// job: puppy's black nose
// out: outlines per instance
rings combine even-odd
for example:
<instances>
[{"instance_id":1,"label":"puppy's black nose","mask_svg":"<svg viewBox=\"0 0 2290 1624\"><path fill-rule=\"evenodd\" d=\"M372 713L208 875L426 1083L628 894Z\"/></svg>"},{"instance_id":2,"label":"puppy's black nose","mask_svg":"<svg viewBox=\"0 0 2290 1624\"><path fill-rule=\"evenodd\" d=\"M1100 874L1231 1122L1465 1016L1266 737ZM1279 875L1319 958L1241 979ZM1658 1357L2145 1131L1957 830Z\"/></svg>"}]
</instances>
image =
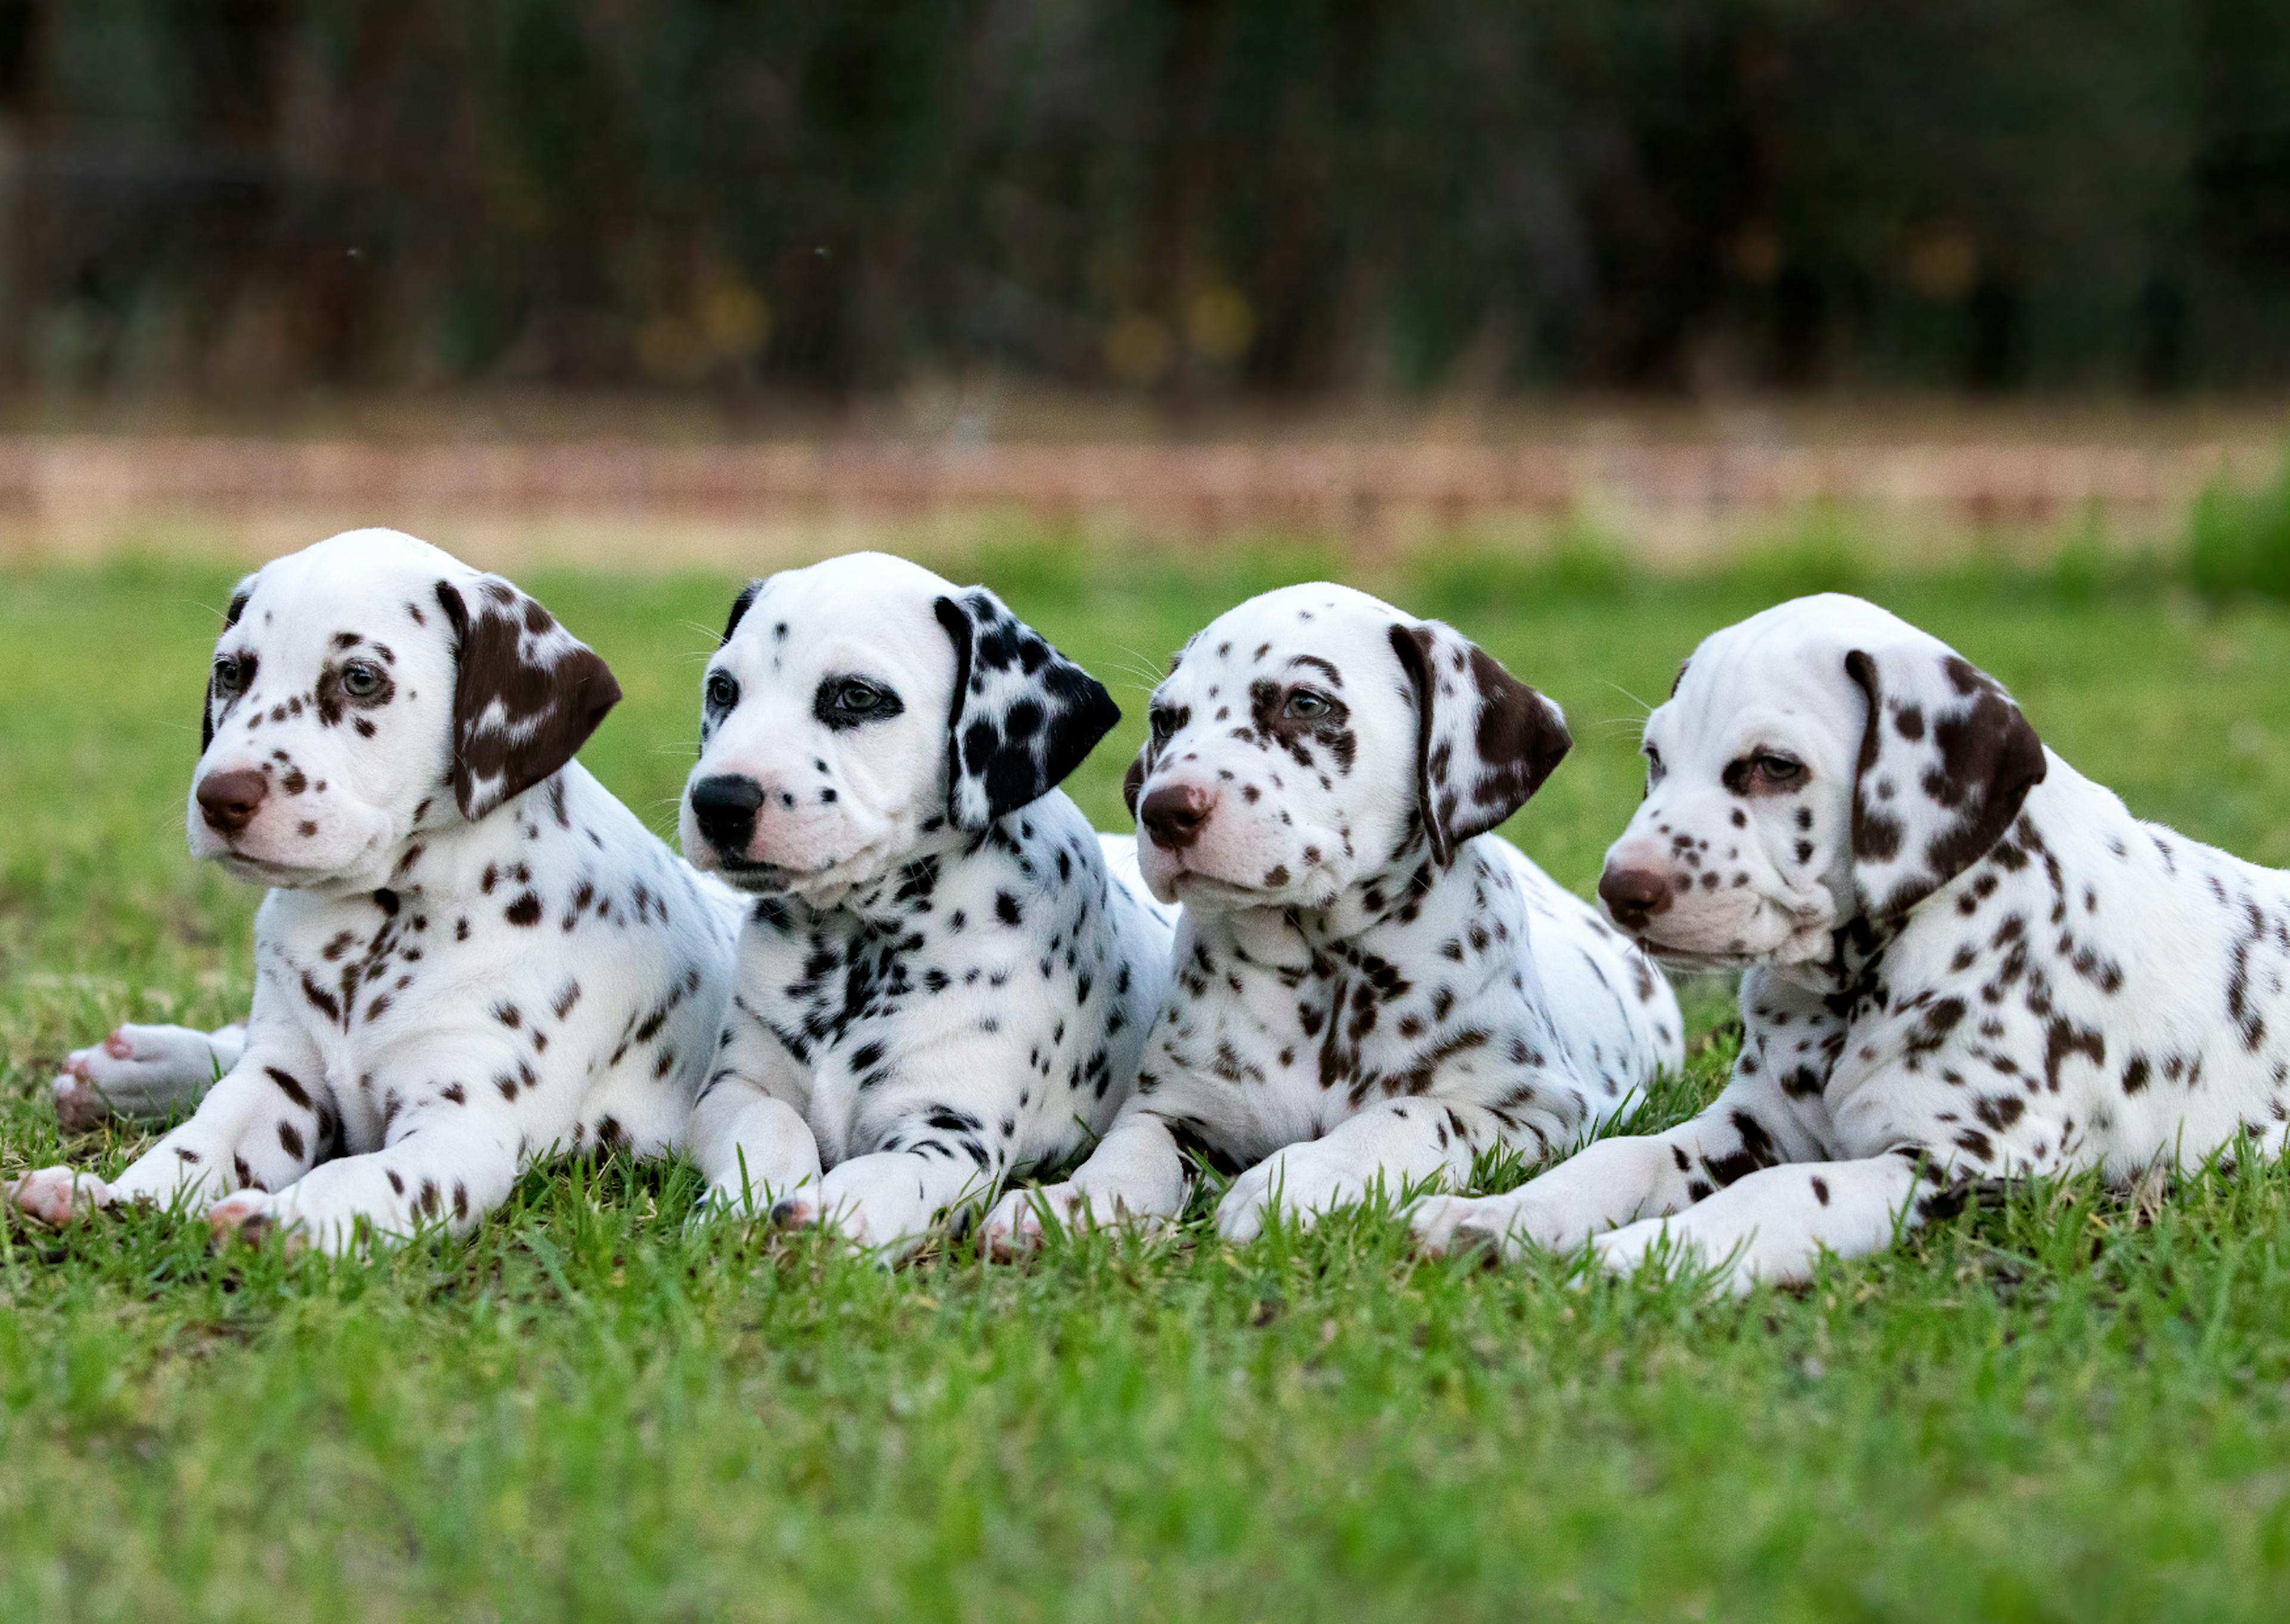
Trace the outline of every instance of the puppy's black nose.
<instances>
[{"instance_id":1,"label":"puppy's black nose","mask_svg":"<svg viewBox=\"0 0 2290 1624\"><path fill-rule=\"evenodd\" d=\"M1138 819L1153 844L1168 851L1192 846L1214 810L1218 800L1213 793L1196 784L1176 783L1157 788L1143 797L1138 807Z\"/></svg>"},{"instance_id":2,"label":"puppy's black nose","mask_svg":"<svg viewBox=\"0 0 2290 1624\"><path fill-rule=\"evenodd\" d=\"M703 836L722 853L733 857L743 857L753 836L756 813L766 797L763 787L753 779L734 775L719 775L702 780L690 787L688 797L694 819Z\"/></svg>"},{"instance_id":3,"label":"puppy's black nose","mask_svg":"<svg viewBox=\"0 0 2290 1624\"><path fill-rule=\"evenodd\" d=\"M260 771L243 770L207 775L198 785L195 793L204 822L213 830L227 836L239 834L251 823L268 795L270 781Z\"/></svg>"},{"instance_id":4,"label":"puppy's black nose","mask_svg":"<svg viewBox=\"0 0 2290 1624\"><path fill-rule=\"evenodd\" d=\"M1609 868L1603 872L1597 892L1615 922L1627 929L1640 927L1670 906L1673 892L1667 875L1660 870L1643 868Z\"/></svg>"}]
</instances>

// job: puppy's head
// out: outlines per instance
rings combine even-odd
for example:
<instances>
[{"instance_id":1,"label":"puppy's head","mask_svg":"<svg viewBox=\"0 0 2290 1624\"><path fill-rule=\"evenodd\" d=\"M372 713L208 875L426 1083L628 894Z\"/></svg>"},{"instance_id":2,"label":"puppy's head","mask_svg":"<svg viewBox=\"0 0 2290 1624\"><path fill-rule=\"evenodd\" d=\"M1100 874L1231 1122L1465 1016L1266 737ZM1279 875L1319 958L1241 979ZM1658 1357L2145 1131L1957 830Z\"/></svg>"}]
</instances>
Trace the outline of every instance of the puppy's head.
<instances>
[{"instance_id":1,"label":"puppy's head","mask_svg":"<svg viewBox=\"0 0 2290 1624\"><path fill-rule=\"evenodd\" d=\"M210 670L202 717L203 745L187 811L190 851L266 885L369 889L388 883L415 832L478 819L564 768L620 696L605 663L509 582L479 572L427 543L392 530L346 532L269 564L235 589Z\"/></svg>"},{"instance_id":2,"label":"puppy's head","mask_svg":"<svg viewBox=\"0 0 2290 1624\"><path fill-rule=\"evenodd\" d=\"M982 588L960 588L916 564L881 554L857 554L772 576L741 593L704 680L701 757L687 783L681 814L682 844L693 860L749 891L792 892L821 904L880 876L939 839L973 836L1055 788L1119 717L1108 692Z\"/></svg>"},{"instance_id":3,"label":"puppy's head","mask_svg":"<svg viewBox=\"0 0 2290 1624\"><path fill-rule=\"evenodd\" d=\"M1229 611L1189 641L1151 699L1149 740L1130 769L1125 792L1140 825L1141 869L1157 897L1210 909L1329 906L1350 886L1450 860L1460 843L1501 824L1533 794L1570 747L1559 707L1514 678L1449 626L1418 620L1351 588L1320 582L1269 592Z\"/></svg>"},{"instance_id":4,"label":"puppy's head","mask_svg":"<svg viewBox=\"0 0 2290 1624\"><path fill-rule=\"evenodd\" d=\"M1610 917L1653 951L1676 960L1718 965L1805 963L1828 957L1830 932L1857 918L1889 924L1975 862L2002 838L2046 768L2046 752L2031 726L2000 685L1938 640L1859 598L1828 594L1786 603L1709 636L1688 660L1669 700L1645 725L1646 798L1607 857L1598 892Z\"/></svg>"}]
</instances>

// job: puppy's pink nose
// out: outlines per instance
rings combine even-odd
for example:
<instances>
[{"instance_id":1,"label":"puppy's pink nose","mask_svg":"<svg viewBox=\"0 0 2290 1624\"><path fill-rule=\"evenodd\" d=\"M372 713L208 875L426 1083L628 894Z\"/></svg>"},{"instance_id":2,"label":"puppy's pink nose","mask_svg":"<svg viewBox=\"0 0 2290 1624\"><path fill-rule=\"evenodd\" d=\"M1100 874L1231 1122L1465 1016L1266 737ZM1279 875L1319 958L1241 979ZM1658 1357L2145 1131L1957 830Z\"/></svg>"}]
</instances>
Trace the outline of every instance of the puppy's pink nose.
<instances>
[{"instance_id":1,"label":"puppy's pink nose","mask_svg":"<svg viewBox=\"0 0 2290 1624\"><path fill-rule=\"evenodd\" d=\"M1661 870L1640 867L1608 867L1602 874L1597 892L1615 922L1628 930L1641 927L1653 916L1668 909L1674 895L1667 875Z\"/></svg>"},{"instance_id":2,"label":"puppy's pink nose","mask_svg":"<svg viewBox=\"0 0 2290 1624\"><path fill-rule=\"evenodd\" d=\"M1217 796L1197 784L1178 783L1161 786L1146 796L1139 804L1138 818L1152 844L1167 851L1191 847L1216 808Z\"/></svg>"}]
</instances>

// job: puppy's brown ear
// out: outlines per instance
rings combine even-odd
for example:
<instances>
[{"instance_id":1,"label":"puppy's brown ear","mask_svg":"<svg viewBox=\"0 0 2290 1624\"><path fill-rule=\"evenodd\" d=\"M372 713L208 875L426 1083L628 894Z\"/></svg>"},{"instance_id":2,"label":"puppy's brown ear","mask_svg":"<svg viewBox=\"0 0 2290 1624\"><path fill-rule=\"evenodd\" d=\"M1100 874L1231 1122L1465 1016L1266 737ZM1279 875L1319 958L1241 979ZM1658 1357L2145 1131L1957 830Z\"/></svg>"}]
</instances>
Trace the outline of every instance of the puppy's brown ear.
<instances>
[{"instance_id":1,"label":"puppy's brown ear","mask_svg":"<svg viewBox=\"0 0 2290 1624\"><path fill-rule=\"evenodd\" d=\"M251 575L242 580L235 589L226 611L223 631L228 632L239 622L250 599L257 576ZM215 729L216 706L212 661L203 699L201 755L212 745Z\"/></svg>"},{"instance_id":2,"label":"puppy's brown ear","mask_svg":"<svg viewBox=\"0 0 2290 1624\"><path fill-rule=\"evenodd\" d=\"M2010 828L2030 791L2046 776L2046 758L2041 741L2016 704L1995 680L1935 641L1931 645L1850 651L1845 655L1845 671L1867 697L1867 715L1857 768L1853 812L1854 884L1862 910L1874 921L1895 916L1961 874L1994 847Z\"/></svg>"},{"instance_id":3,"label":"puppy's brown ear","mask_svg":"<svg viewBox=\"0 0 2290 1624\"><path fill-rule=\"evenodd\" d=\"M473 822L564 767L621 698L621 690L603 659L560 627L540 604L502 579L487 574L462 587L440 580L435 596L455 633L456 682L450 782L463 816Z\"/></svg>"},{"instance_id":4,"label":"puppy's brown ear","mask_svg":"<svg viewBox=\"0 0 2290 1624\"><path fill-rule=\"evenodd\" d=\"M1572 748L1561 708L1515 677L1475 644L1442 622L1391 625L1389 639L1417 700L1419 720L1417 782L1419 807L1434 860L1446 863L1462 842L1499 827L1534 793Z\"/></svg>"}]
</instances>

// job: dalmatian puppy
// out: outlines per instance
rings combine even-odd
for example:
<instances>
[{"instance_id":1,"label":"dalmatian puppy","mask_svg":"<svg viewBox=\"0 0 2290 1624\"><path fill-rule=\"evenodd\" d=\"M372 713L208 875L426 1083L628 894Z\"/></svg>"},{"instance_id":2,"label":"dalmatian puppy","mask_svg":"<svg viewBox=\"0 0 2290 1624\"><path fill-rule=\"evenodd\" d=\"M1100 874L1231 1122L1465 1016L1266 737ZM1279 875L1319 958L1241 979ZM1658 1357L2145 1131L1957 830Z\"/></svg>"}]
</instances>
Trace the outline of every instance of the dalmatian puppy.
<instances>
[{"instance_id":1,"label":"dalmatian puppy","mask_svg":"<svg viewBox=\"0 0 2290 1624\"><path fill-rule=\"evenodd\" d=\"M1566 1146L1681 1056L1681 1020L1669 987L1645 957L1493 830L1529 798L1571 745L1560 710L1445 624L1416 619L1357 590L1323 583L1275 590L1233 609L1191 639L1152 697L1149 740L1130 771L1126 790L1142 833L1141 870L1157 897L1182 903L1173 972L1135 1089L1107 1137L1069 1181L1006 1196L989 1216L984 1240L1003 1253L1034 1245L1047 1217L1066 1224L1167 1218L1187 1200L1186 1149L1238 1173L1216 1214L1226 1237L1253 1238L1276 1207L1307 1220L1373 1190L1465 1180L1477 1155L1501 1145L1537 1158Z\"/></svg>"},{"instance_id":2,"label":"dalmatian puppy","mask_svg":"<svg viewBox=\"0 0 2290 1624\"><path fill-rule=\"evenodd\" d=\"M2189 1166L2246 1134L2276 1155L2290 1135L2289 879L2132 817L2119 799L2051 754L2006 691L1942 643L1861 599L1827 595L1782 604L1708 638L1645 728L1647 798L1609 854L1599 892L1616 922L1662 957L1699 965L1742 967L1742 1046L1729 1085L1708 1111L1664 1134L1603 1140L1507 1196L1428 1203L1414 1221L1433 1251L1465 1236L1567 1250L1589 1243L1608 1268L1627 1271L1659 1247L1719 1270L1732 1287L1805 1280L1820 1253L1865 1254L1960 1206L1988 1181L2088 1170L2126 1182L2156 1165Z\"/></svg>"},{"instance_id":3,"label":"dalmatian puppy","mask_svg":"<svg viewBox=\"0 0 2290 1624\"><path fill-rule=\"evenodd\" d=\"M941 1214L989 1194L1010 1174L1072 1156L1105 1129L1129 1092L1166 974L1171 928L1139 881L1133 839L1099 836L1058 786L1119 716L1106 691L981 588L959 588L905 560L860 554L772 576L741 594L705 678L701 753L682 800L682 842L694 861L754 898L738 948L737 991L686 1140L715 1212L766 1212L784 1225L819 1225L893 1258L924 1238Z\"/></svg>"},{"instance_id":4,"label":"dalmatian puppy","mask_svg":"<svg viewBox=\"0 0 2290 1624\"><path fill-rule=\"evenodd\" d=\"M116 1034L103 1046L121 1067L144 1066L139 1100L195 1094L223 1067L193 1113L111 1184L63 1166L30 1172L6 1192L22 1211L54 1224L115 1202L186 1203L205 1212L219 1234L272 1226L332 1252L348 1248L361 1232L400 1236L431 1220L460 1232L503 1199L523 1167L553 1151L610 1145L652 1156L677 1145L726 1009L741 900L695 876L572 759L620 695L605 663L514 586L398 532L352 531L272 563L238 585L212 665L187 818L191 852L269 890L257 916L255 996L244 1028L210 1036L166 1028Z\"/></svg>"}]
</instances>

